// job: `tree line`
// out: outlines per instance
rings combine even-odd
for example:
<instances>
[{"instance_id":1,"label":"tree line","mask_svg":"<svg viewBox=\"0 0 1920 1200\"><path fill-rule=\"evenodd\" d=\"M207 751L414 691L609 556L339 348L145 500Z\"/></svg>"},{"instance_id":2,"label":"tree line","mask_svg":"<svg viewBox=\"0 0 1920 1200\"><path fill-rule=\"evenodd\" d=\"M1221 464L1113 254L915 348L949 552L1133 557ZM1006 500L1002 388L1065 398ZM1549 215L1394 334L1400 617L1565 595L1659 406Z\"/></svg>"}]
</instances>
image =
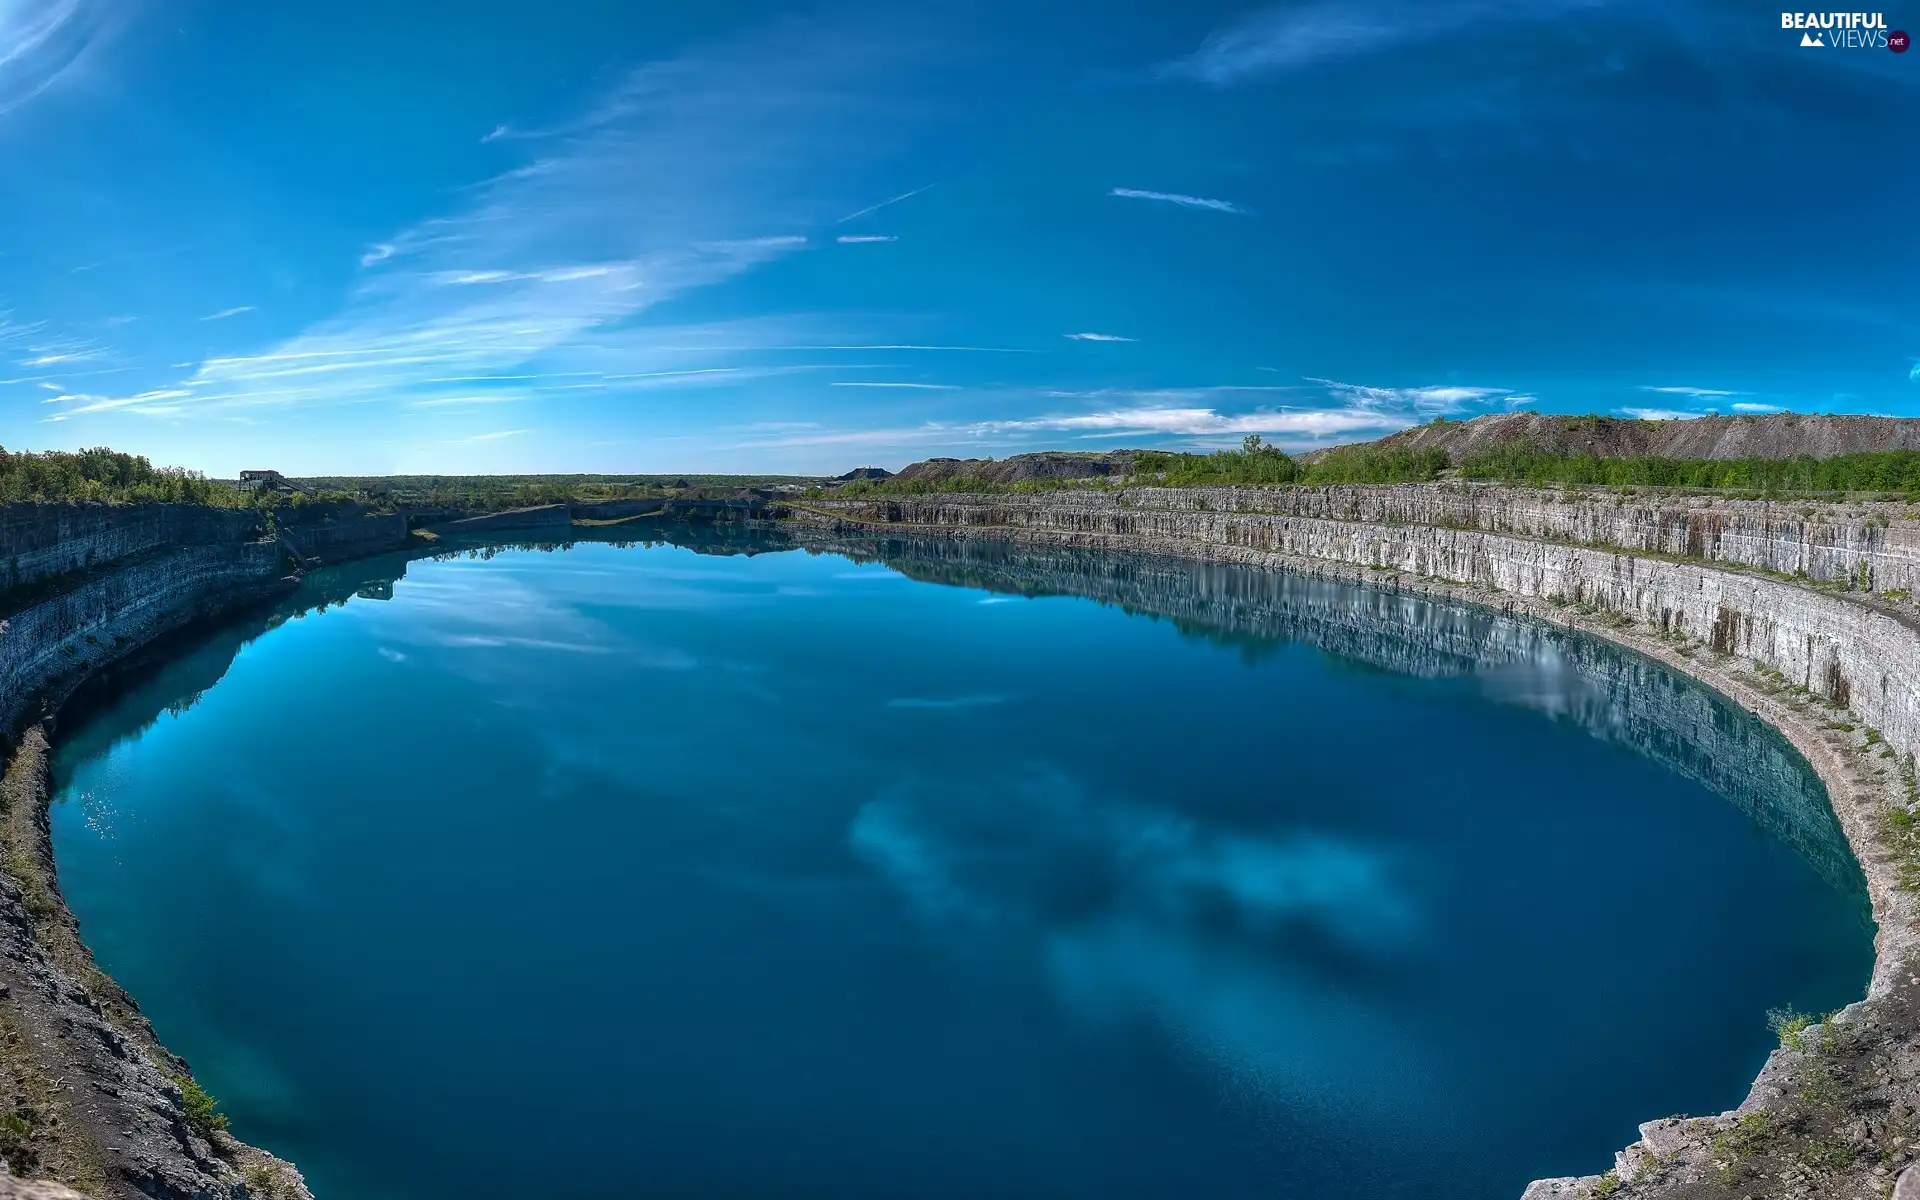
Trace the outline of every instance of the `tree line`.
<instances>
[{"instance_id":1,"label":"tree line","mask_svg":"<svg viewBox=\"0 0 1920 1200\"><path fill-rule=\"evenodd\" d=\"M1920 498L1920 451L1903 450L1827 457L1710 459L1643 456L1610 458L1545 450L1520 442L1477 451L1455 466L1445 451L1365 444L1334 448L1303 461L1250 434L1240 448L1210 452L1134 451L1123 483L1177 487L1426 483L1445 478L1545 487L1645 487L1723 491L1770 496L1830 493L1882 493ZM974 474L938 480L903 478L857 482L813 494L846 497L959 493L1021 493L1080 487L1113 487L1116 479L1100 477L999 484Z\"/></svg>"}]
</instances>

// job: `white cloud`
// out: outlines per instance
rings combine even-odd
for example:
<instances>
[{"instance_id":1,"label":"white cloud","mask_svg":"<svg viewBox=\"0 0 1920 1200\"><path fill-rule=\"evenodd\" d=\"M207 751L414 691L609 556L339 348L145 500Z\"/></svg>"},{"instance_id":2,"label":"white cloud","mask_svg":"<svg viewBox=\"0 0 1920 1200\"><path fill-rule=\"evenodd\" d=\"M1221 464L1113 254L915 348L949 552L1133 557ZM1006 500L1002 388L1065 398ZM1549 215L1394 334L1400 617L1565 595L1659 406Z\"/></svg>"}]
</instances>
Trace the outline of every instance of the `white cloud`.
<instances>
[{"instance_id":1,"label":"white cloud","mask_svg":"<svg viewBox=\"0 0 1920 1200\"><path fill-rule=\"evenodd\" d=\"M1736 402L1731 407L1736 412L1748 414L1769 414L1789 411L1783 406L1753 402Z\"/></svg>"},{"instance_id":2,"label":"white cloud","mask_svg":"<svg viewBox=\"0 0 1920 1200\"><path fill-rule=\"evenodd\" d=\"M829 385L834 387L883 388L929 390L959 390L957 385L932 384L913 382L873 381L834 381Z\"/></svg>"},{"instance_id":3,"label":"white cloud","mask_svg":"<svg viewBox=\"0 0 1920 1200\"><path fill-rule=\"evenodd\" d=\"M871 244L896 242L899 238L889 235L842 235L835 238L839 244Z\"/></svg>"},{"instance_id":4,"label":"white cloud","mask_svg":"<svg viewBox=\"0 0 1920 1200\"><path fill-rule=\"evenodd\" d=\"M108 10L99 0L0 0L0 114L40 94L78 61L99 32Z\"/></svg>"},{"instance_id":5,"label":"white cloud","mask_svg":"<svg viewBox=\"0 0 1920 1200\"><path fill-rule=\"evenodd\" d=\"M838 223L844 223L870 214L879 210L921 194L930 189L934 185L930 184L866 207L840 218Z\"/></svg>"},{"instance_id":6,"label":"white cloud","mask_svg":"<svg viewBox=\"0 0 1920 1200\"><path fill-rule=\"evenodd\" d=\"M465 442L476 442L498 440L536 432L532 429L513 429L476 434L465 438L455 439L450 444Z\"/></svg>"},{"instance_id":7,"label":"white cloud","mask_svg":"<svg viewBox=\"0 0 1920 1200\"><path fill-rule=\"evenodd\" d=\"M1092 435L1167 435L1198 436L1258 433L1323 438L1362 431L1403 428L1416 422L1363 409L1283 409L1224 414L1212 408L1147 406L1077 414L1050 415L1026 419L990 422L976 426L981 432L1046 431L1073 432Z\"/></svg>"},{"instance_id":8,"label":"white cloud","mask_svg":"<svg viewBox=\"0 0 1920 1200\"><path fill-rule=\"evenodd\" d=\"M1599 6L1601 0L1380 0L1364 5L1322 0L1316 3L1276 6L1257 11L1209 35L1197 51L1162 68L1163 75L1225 86L1262 74L1288 72L1328 62L1390 52L1411 43L1486 27L1503 20L1552 19L1572 10Z\"/></svg>"},{"instance_id":9,"label":"white cloud","mask_svg":"<svg viewBox=\"0 0 1920 1200\"><path fill-rule=\"evenodd\" d=\"M508 126L501 123L480 139L481 144L490 143L511 136L512 132Z\"/></svg>"},{"instance_id":10,"label":"white cloud","mask_svg":"<svg viewBox=\"0 0 1920 1200\"><path fill-rule=\"evenodd\" d=\"M1247 211L1238 205L1228 201L1174 193L1166 193L1127 188L1114 187L1109 191L1108 196L1149 200L1170 203L1186 207L1240 214Z\"/></svg>"},{"instance_id":11,"label":"white cloud","mask_svg":"<svg viewBox=\"0 0 1920 1200\"><path fill-rule=\"evenodd\" d=\"M254 306L247 305L230 308L199 318L203 321L217 321L250 312L255 311Z\"/></svg>"},{"instance_id":12,"label":"white cloud","mask_svg":"<svg viewBox=\"0 0 1920 1200\"><path fill-rule=\"evenodd\" d=\"M707 345L658 345L651 348L658 350L778 352L845 351L912 351L1001 353L1028 354L1037 352L1024 348L902 344L772 344L716 344Z\"/></svg>"},{"instance_id":13,"label":"white cloud","mask_svg":"<svg viewBox=\"0 0 1920 1200\"><path fill-rule=\"evenodd\" d=\"M1069 339L1082 341L1123 343L1136 341L1132 338L1116 335L1088 332L1064 334L1063 336Z\"/></svg>"},{"instance_id":14,"label":"white cloud","mask_svg":"<svg viewBox=\"0 0 1920 1200\"><path fill-rule=\"evenodd\" d=\"M433 382L446 377L518 375L525 399L601 385L558 377L591 368L604 380L713 365L658 342L636 319L651 308L796 252L808 243L795 229L816 225L845 203L838 193L852 169L896 142L897 107L883 102L939 49L870 28L787 21L711 50L639 69L582 118L537 136L514 134L512 145L537 146L540 157L468 190L465 208L396 233L363 253L366 274L338 313L257 354L206 359L176 384L194 397L173 403L178 412L223 415L244 406L463 401L474 388ZM137 409L145 402L119 396L74 411ZM868 134L852 144L839 134L856 120Z\"/></svg>"},{"instance_id":15,"label":"white cloud","mask_svg":"<svg viewBox=\"0 0 1920 1200\"><path fill-rule=\"evenodd\" d=\"M1364 407L1410 412L1429 416L1457 412L1471 405L1503 402L1510 406L1533 402L1534 397L1507 389L1480 386L1436 385L1400 388L1359 385L1309 376L1311 382L1322 385L1337 399Z\"/></svg>"},{"instance_id":16,"label":"white cloud","mask_svg":"<svg viewBox=\"0 0 1920 1200\"><path fill-rule=\"evenodd\" d=\"M1640 390L1654 393L1685 396L1696 398L1722 398L1748 394L1747 392L1686 386L1642 386Z\"/></svg>"},{"instance_id":17,"label":"white cloud","mask_svg":"<svg viewBox=\"0 0 1920 1200\"><path fill-rule=\"evenodd\" d=\"M1615 414L1639 420L1654 421L1670 421L1689 420L1710 414L1703 412L1654 408L1626 407L1614 410Z\"/></svg>"}]
</instances>

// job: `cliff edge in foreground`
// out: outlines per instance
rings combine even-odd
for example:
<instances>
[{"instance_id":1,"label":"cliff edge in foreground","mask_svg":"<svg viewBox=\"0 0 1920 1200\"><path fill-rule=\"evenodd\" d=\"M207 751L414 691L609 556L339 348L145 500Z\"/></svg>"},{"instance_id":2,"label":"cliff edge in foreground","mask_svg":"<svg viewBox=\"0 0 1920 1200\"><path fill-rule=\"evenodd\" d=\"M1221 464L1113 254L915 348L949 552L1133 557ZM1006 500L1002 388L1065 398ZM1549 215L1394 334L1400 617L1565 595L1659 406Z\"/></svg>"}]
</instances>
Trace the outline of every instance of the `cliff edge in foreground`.
<instances>
[{"instance_id":1,"label":"cliff edge in foreground","mask_svg":"<svg viewBox=\"0 0 1920 1200\"><path fill-rule=\"evenodd\" d=\"M61 702L83 681L179 629L279 595L293 585L297 565L396 548L408 538L404 518L347 505L317 505L272 523L259 511L174 504L0 506L0 730L13 744L0 784L0 1160L18 1176L48 1176L100 1200L312 1200L296 1168L232 1137L183 1060L166 1049L131 997L99 970L59 892L48 821L50 732ZM72 1191L0 1177L0 1196L61 1197Z\"/></svg>"}]
</instances>

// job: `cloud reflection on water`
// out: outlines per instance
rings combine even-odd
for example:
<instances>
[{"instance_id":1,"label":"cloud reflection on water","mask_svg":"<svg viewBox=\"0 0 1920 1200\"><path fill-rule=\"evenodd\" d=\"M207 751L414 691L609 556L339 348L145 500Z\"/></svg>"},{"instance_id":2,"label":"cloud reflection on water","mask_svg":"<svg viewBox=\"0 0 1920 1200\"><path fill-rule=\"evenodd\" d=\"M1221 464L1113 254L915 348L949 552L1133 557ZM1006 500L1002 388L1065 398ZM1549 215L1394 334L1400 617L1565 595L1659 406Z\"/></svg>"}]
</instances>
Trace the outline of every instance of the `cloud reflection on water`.
<instances>
[{"instance_id":1,"label":"cloud reflection on water","mask_svg":"<svg viewBox=\"0 0 1920 1200\"><path fill-rule=\"evenodd\" d=\"M1395 964L1420 951L1425 914L1405 866L1391 850L1322 831L1250 832L1130 799L1095 794L1059 772L1043 769L1021 778L898 784L860 808L847 833L852 851L902 896L933 938L950 950L1024 955L1062 1011L1091 1031L1150 1030L1164 1046L1226 1090L1300 1112L1337 1110L1342 1120L1428 1105L1419 1044L1396 1018Z\"/></svg>"}]
</instances>

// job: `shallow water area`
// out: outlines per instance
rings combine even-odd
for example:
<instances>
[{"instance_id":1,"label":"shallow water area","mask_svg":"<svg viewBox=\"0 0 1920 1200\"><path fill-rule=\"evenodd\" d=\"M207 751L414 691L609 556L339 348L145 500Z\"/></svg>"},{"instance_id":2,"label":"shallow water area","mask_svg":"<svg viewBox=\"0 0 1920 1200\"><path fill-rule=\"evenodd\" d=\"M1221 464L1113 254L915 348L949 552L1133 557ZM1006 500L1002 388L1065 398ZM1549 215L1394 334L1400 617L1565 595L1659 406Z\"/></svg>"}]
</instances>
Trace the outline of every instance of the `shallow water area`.
<instances>
[{"instance_id":1,"label":"shallow water area","mask_svg":"<svg viewBox=\"0 0 1920 1200\"><path fill-rule=\"evenodd\" d=\"M1828 1010L1861 996L1872 958L1858 874L1811 771L1770 730L1698 685L1628 653L1487 612L1249 569L948 543L882 542L811 554L768 540L687 537L689 544L496 547L431 560L377 559L316 573L282 609L204 632L62 723L52 820L62 884L90 945L232 1115L236 1132L299 1163L322 1200L654 1196L1516 1197L1529 1178L1601 1169L1644 1119L1737 1104L1769 1049L1768 1007Z\"/></svg>"}]
</instances>

